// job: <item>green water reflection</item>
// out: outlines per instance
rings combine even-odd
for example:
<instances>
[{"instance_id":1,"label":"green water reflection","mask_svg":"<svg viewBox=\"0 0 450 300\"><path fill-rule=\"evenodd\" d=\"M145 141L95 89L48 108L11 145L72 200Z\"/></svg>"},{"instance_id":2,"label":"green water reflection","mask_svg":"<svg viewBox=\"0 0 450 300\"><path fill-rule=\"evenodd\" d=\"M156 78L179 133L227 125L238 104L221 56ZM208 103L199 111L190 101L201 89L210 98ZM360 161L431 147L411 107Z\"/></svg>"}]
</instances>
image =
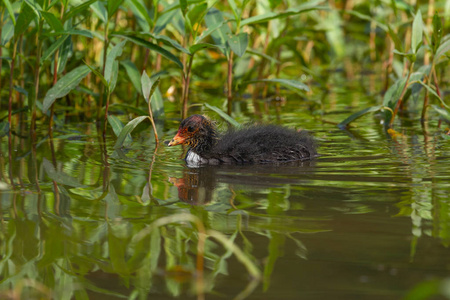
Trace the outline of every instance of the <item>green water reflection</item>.
<instances>
[{"instance_id":1,"label":"green water reflection","mask_svg":"<svg viewBox=\"0 0 450 300\"><path fill-rule=\"evenodd\" d=\"M449 276L450 256L448 251L450 218L449 199L450 189L449 142L433 132L423 134L420 128L404 125L403 136L390 141L372 118L364 121L370 126L351 132L338 131L334 125L309 119L303 126L312 130L321 143L320 152L323 156L314 161L282 166L209 166L189 169L181 159L183 148L155 147L149 129L133 134L133 141L123 150L114 150L114 136L107 136L105 143L93 124L80 124L55 131L52 138L45 131L34 140L28 136L16 134L1 139L0 174L0 288L1 296L14 298L97 299L127 298L134 299L167 298L246 299L397 299L405 296L416 286L430 281L439 283ZM168 118L160 127L162 137L171 138L177 123ZM199 265L199 244L204 236L197 224L187 220L185 216L194 216L208 233ZM238 250L225 245L213 236L222 233ZM296 125L295 113L286 113L285 124ZM260 271L261 279L257 280L252 267Z\"/></svg>"}]
</instances>

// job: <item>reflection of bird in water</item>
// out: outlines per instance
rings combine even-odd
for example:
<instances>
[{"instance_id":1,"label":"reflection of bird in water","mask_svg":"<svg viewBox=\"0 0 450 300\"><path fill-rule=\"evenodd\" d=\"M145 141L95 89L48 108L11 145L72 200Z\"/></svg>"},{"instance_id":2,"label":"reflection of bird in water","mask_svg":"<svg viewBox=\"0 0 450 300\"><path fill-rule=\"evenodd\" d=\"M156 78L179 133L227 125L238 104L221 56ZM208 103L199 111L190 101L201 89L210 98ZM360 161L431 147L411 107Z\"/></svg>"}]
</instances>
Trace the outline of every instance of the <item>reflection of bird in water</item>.
<instances>
[{"instance_id":1,"label":"reflection of bird in water","mask_svg":"<svg viewBox=\"0 0 450 300\"><path fill-rule=\"evenodd\" d=\"M169 178L169 181L177 187L178 191L178 196L181 201L195 205L201 205L206 204L212 200L212 196L215 186L215 173L212 169L204 168L186 168L183 172L183 178Z\"/></svg>"},{"instance_id":2,"label":"reflection of bird in water","mask_svg":"<svg viewBox=\"0 0 450 300\"><path fill-rule=\"evenodd\" d=\"M205 165L193 168L186 167L183 172L183 178L176 178L172 177L168 180L178 188L178 196L181 201L195 205L203 205L218 199L213 199L216 186L219 183L229 184L234 188L255 189L273 187L286 184L298 184L308 178L307 175L314 173L314 161L295 161L278 165Z\"/></svg>"},{"instance_id":3,"label":"reflection of bird in water","mask_svg":"<svg viewBox=\"0 0 450 300\"><path fill-rule=\"evenodd\" d=\"M178 132L168 145L172 146L180 144L184 144L190 146L185 158L188 163L192 165L207 164L246 164L283 163L285 162L309 160L317 156L316 148L314 140L307 132L303 131L298 132L292 129L273 125L254 125L238 130L231 130L221 135L219 135L213 122L205 117L200 115L192 115L181 122Z\"/></svg>"}]
</instances>

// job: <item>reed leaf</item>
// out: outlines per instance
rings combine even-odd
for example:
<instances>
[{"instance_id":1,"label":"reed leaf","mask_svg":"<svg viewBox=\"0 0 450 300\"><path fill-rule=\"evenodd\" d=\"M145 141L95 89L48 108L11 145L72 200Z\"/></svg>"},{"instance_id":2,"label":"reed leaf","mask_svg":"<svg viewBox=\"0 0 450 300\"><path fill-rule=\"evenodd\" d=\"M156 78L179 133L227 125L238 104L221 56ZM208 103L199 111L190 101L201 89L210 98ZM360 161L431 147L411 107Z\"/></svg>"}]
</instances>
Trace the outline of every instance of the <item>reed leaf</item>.
<instances>
[{"instance_id":1,"label":"reed leaf","mask_svg":"<svg viewBox=\"0 0 450 300\"><path fill-rule=\"evenodd\" d=\"M126 124L121 131L114 146L115 149L120 148L122 147L127 137L136 127L138 125L143 121L146 119L151 119L147 116L140 116L135 118Z\"/></svg>"},{"instance_id":2,"label":"reed leaf","mask_svg":"<svg viewBox=\"0 0 450 300\"><path fill-rule=\"evenodd\" d=\"M338 127L341 129L345 129L350 123L363 116L369 113L378 111L384 108L384 106L382 105L377 105L379 106L374 106L366 108L351 115L343 121L338 124Z\"/></svg>"},{"instance_id":3,"label":"reed leaf","mask_svg":"<svg viewBox=\"0 0 450 300\"><path fill-rule=\"evenodd\" d=\"M266 79L252 80L244 82L244 84L249 83L267 82L270 83L278 83L288 88L290 88L299 91L310 91L309 87L305 84L296 80L284 79L274 78L272 79Z\"/></svg>"},{"instance_id":4,"label":"reed leaf","mask_svg":"<svg viewBox=\"0 0 450 300\"><path fill-rule=\"evenodd\" d=\"M11 4L9 0L3 0L4 3L12 21L14 25L15 27L16 25L16 21L13 9L12 8Z\"/></svg>"},{"instance_id":5,"label":"reed leaf","mask_svg":"<svg viewBox=\"0 0 450 300\"><path fill-rule=\"evenodd\" d=\"M59 80L57 82L53 87L49 89L44 99L43 104L43 112L45 113L50 107L56 99L63 97L75 88L76 88L82 79L88 75L91 71L88 66L80 66L68 73L63 77Z\"/></svg>"},{"instance_id":6,"label":"reed leaf","mask_svg":"<svg viewBox=\"0 0 450 300\"><path fill-rule=\"evenodd\" d=\"M122 34L115 34L114 36L122 37L127 39L138 45L145 47L160 54L166 58L173 62L181 69L183 69L183 65L179 59L174 55L168 51L161 47L157 45L132 35Z\"/></svg>"}]
</instances>

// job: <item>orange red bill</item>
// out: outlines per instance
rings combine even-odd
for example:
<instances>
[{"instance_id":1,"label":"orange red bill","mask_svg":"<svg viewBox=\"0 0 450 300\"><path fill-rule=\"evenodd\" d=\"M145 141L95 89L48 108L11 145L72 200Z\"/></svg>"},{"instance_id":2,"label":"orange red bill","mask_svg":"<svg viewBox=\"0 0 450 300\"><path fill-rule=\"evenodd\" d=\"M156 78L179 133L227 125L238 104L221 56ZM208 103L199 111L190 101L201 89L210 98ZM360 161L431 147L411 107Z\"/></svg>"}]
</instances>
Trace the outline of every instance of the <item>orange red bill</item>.
<instances>
[{"instance_id":1,"label":"orange red bill","mask_svg":"<svg viewBox=\"0 0 450 300\"><path fill-rule=\"evenodd\" d=\"M177 145L182 144L185 142L185 138L183 137L178 133L174 136L174 138L169 142L168 146L173 146Z\"/></svg>"}]
</instances>

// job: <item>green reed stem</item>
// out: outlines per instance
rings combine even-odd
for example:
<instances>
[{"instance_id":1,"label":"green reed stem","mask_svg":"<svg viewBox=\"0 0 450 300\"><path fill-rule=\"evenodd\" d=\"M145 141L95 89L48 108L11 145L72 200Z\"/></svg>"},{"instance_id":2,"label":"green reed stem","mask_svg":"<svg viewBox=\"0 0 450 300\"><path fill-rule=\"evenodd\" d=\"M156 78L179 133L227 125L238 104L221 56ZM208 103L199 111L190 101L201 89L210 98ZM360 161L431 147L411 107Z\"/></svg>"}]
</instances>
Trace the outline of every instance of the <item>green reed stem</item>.
<instances>
[{"instance_id":1,"label":"green reed stem","mask_svg":"<svg viewBox=\"0 0 450 300\"><path fill-rule=\"evenodd\" d=\"M156 148L159 144L158 136L157 132L153 116L151 105L151 96L148 100L148 107L150 119L153 128L156 144Z\"/></svg>"},{"instance_id":2,"label":"green reed stem","mask_svg":"<svg viewBox=\"0 0 450 300\"><path fill-rule=\"evenodd\" d=\"M188 105L189 92L190 78L193 60L193 55L190 55L188 64L184 78L183 83L184 85L182 101L182 117L183 119L187 117Z\"/></svg>"},{"instance_id":3,"label":"green reed stem","mask_svg":"<svg viewBox=\"0 0 450 300\"><path fill-rule=\"evenodd\" d=\"M34 95L31 99L32 116L31 121L31 131L34 132L36 128L36 103L38 98L39 88L40 76L39 78L40 70L40 60L41 54L42 42L40 38L42 32L43 26L43 19L39 19L39 27L38 31L36 35L36 42L37 48L36 53L35 72L34 77L35 75L35 80L34 84L35 86Z\"/></svg>"},{"instance_id":4,"label":"green reed stem","mask_svg":"<svg viewBox=\"0 0 450 300\"><path fill-rule=\"evenodd\" d=\"M108 40L108 20L105 24L104 39L103 59L102 74L104 77L105 73L106 64L107 56L107 50L109 41ZM103 105L103 101L105 89L106 88L102 85L100 90L99 101L99 105L97 114L97 118L99 121L101 112ZM105 111L105 115L107 116L107 111ZM110 99L106 100L109 101L109 100Z\"/></svg>"},{"instance_id":5,"label":"green reed stem","mask_svg":"<svg viewBox=\"0 0 450 300\"><path fill-rule=\"evenodd\" d=\"M59 53L60 49L58 48L55 53L54 61L53 78L53 86L55 85L57 81L58 65ZM54 103L52 103L51 108L49 126L49 131L51 131L53 126L54 114ZM64 15L64 3L62 3L61 6L60 20L62 20Z\"/></svg>"},{"instance_id":6,"label":"green reed stem","mask_svg":"<svg viewBox=\"0 0 450 300\"><path fill-rule=\"evenodd\" d=\"M233 57L233 52L230 51L230 55L228 61L228 67L227 86L227 111L228 115L231 115L232 109L233 94L232 91L232 77Z\"/></svg>"},{"instance_id":7,"label":"green reed stem","mask_svg":"<svg viewBox=\"0 0 450 300\"><path fill-rule=\"evenodd\" d=\"M105 109L104 124L104 132L102 133L106 134L107 125L107 121L109 105L110 97L110 92L108 88L107 94L106 105Z\"/></svg>"},{"instance_id":8,"label":"green reed stem","mask_svg":"<svg viewBox=\"0 0 450 300\"><path fill-rule=\"evenodd\" d=\"M10 75L9 94L8 114L9 131L10 130L11 132L11 127L12 105L13 82L14 74L14 67L16 55L17 47L17 40L15 40L13 44L13 53L10 68Z\"/></svg>"},{"instance_id":9,"label":"green reed stem","mask_svg":"<svg viewBox=\"0 0 450 300\"><path fill-rule=\"evenodd\" d=\"M426 116L426 112L429 104L429 92L426 88L422 111L421 118L421 123L424 124ZM433 73L435 65L434 66L434 62L431 67L430 73L428 77L425 77L425 80L427 80L427 84L431 87L432 82L433 78Z\"/></svg>"},{"instance_id":10,"label":"green reed stem","mask_svg":"<svg viewBox=\"0 0 450 300\"><path fill-rule=\"evenodd\" d=\"M403 100L410 78L411 75L413 70L414 64L414 62L411 62L406 81L401 94L398 101L397 102L393 113L389 124L389 127L392 127L395 117L397 114L400 106Z\"/></svg>"}]
</instances>

